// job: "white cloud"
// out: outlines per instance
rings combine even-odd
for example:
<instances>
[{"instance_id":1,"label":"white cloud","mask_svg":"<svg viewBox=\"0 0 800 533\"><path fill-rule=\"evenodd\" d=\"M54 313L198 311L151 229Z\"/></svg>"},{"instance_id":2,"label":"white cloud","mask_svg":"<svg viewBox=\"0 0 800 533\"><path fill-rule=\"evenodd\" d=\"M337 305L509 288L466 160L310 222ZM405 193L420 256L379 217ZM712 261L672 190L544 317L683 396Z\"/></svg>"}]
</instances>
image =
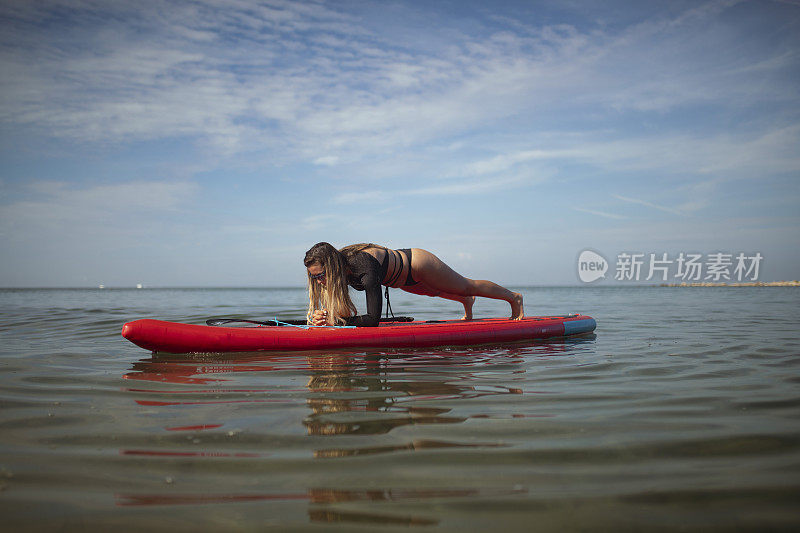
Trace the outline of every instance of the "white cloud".
<instances>
[{"instance_id":1,"label":"white cloud","mask_svg":"<svg viewBox=\"0 0 800 533\"><path fill-rule=\"evenodd\" d=\"M352 222L352 217L335 214L322 213L308 216L299 221L299 227L303 230L309 232L315 232L321 230L326 230L332 227L334 228L348 226L348 222Z\"/></svg>"},{"instance_id":2,"label":"white cloud","mask_svg":"<svg viewBox=\"0 0 800 533\"><path fill-rule=\"evenodd\" d=\"M426 180L424 186L407 184L406 188L395 190L377 190L342 193L334 197L334 202L343 204L364 202L393 200L403 197L428 196L477 195L488 193L494 191L504 191L523 186L536 184L545 181L545 176L538 176L532 172L519 172L509 175L503 175L466 180L460 178L443 181L431 186Z\"/></svg>"},{"instance_id":3,"label":"white cloud","mask_svg":"<svg viewBox=\"0 0 800 533\"><path fill-rule=\"evenodd\" d=\"M513 175L506 176L467 181L457 180L433 186L425 186L405 191L404 194L417 196L440 195L454 195L477 194L485 193L496 190L506 190L510 187L515 187L528 182L525 175Z\"/></svg>"},{"instance_id":4,"label":"white cloud","mask_svg":"<svg viewBox=\"0 0 800 533\"><path fill-rule=\"evenodd\" d=\"M683 215L686 214L677 209L667 207L659 205L646 201L639 199L614 194L612 197L625 202L641 205L655 209L665 212L678 215Z\"/></svg>"},{"instance_id":5,"label":"white cloud","mask_svg":"<svg viewBox=\"0 0 800 533\"><path fill-rule=\"evenodd\" d=\"M370 202L381 201L386 200L389 196L388 194L382 191L365 191L361 192L354 192L342 193L335 196L333 200L336 203L347 204L351 203Z\"/></svg>"},{"instance_id":6,"label":"white cloud","mask_svg":"<svg viewBox=\"0 0 800 533\"><path fill-rule=\"evenodd\" d=\"M316 159L324 164L411 146L518 115L545 116L567 103L580 106L613 106L620 110L663 110L699 102L721 102L746 95L752 102L759 98L752 81L742 70L757 63L762 78L792 67L794 58L782 54L780 62L769 56L745 57L717 66L709 55L693 58L695 42L684 44L686 33L735 3L708 3L669 19L648 21L616 33L579 29L565 24L541 27L524 25L480 38L461 37L445 49L414 49L413 43L395 43L355 16L316 2L158 2L134 8L120 4L52 1L42 4L4 6L11 38L1 48L4 75L2 117L13 123L31 125L81 142L146 140L177 136L198 137L224 153L271 149L285 157ZM44 33L35 22L60 8L70 11L83 41ZM703 37L723 45L728 36L712 28ZM486 161L498 171L507 161ZM773 90L788 89L786 83L773 83ZM475 173L492 170L476 166Z\"/></svg>"},{"instance_id":7,"label":"white cloud","mask_svg":"<svg viewBox=\"0 0 800 533\"><path fill-rule=\"evenodd\" d=\"M564 158L574 154L574 152L567 150L525 150L516 152L500 154L488 159L476 161L466 165L460 172L462 175L477 175L492 174L505 171L521 163L537 160L560 158Z\"/></svg>"},{"instance_id":8,"label":"white cloud","mask_svg":"<svg viewBox=\"0 0 800 533\"><path fill-rule=\"evenodd\" d=\"M676 207L678 211L684 213L694 213L708 206L712 201L718 185L724 181L723 179L714 179L710 180L705 180L694 183L682 188L687 198L685 202Z\"/></svg>"},{"instance_id":9,"label":"white cloud","mask_svg":"<svg viewBox=\"0 0 800 533\"><path fill-rule=\"evenodd\" d=\"M597 210L576 207L572 207L573 210L599 216L606 218L613 219L624 219L628 217L620 215Z\"/></svg>"},{"instance_id":10,"label":"white cloud","mask_svg":"<svg viewBox=\"0 0 800 533\"><path fill-rule=\"evenodd\" d=\"M684 176L724 176L731 179L769 173L786 173L800 171L800 153L793 149L800 143L800 126L790 126L767 131L744 131L711 133L703 135L692 135L681 133L640 136L621 139L601 140L609 134L602 132L587 132L581 135L569 136L558 140L558 144L567 144L570 148L554 148L546 150L548 157L586 163L608 172L653 172L661 175Z\"/></svg>"},{"instance_id":11,"label":"white cloud","mask_svg":"<svg viewBox=\"0 0 800 533\"><path fill-rule=\"evenodd\" d=\"M127 232L133 219L146 223L151 215L178 211L193 197L197 190L196 184L189 182L168 182L146 181L97 186L79 189L62 182L39 181L32 183L29 189L34 199L22 200L0 207L0 230L5 237L12 240L34 234L41 238L41 231L52 236L65 234L86 235L101 233L107 234L125 228Z\"/></svg>"},{"instance_id":12,"label":"white cloud","mask_svg":"<svg viewBox=\"0 0 800 533\"><path fill-rule=\"evenodd\" d=\"M338 164L341 159L337 156L324 156L316 159L312 162L316 165L325 166L334 166Z\"/></svg>"}]
</instances>

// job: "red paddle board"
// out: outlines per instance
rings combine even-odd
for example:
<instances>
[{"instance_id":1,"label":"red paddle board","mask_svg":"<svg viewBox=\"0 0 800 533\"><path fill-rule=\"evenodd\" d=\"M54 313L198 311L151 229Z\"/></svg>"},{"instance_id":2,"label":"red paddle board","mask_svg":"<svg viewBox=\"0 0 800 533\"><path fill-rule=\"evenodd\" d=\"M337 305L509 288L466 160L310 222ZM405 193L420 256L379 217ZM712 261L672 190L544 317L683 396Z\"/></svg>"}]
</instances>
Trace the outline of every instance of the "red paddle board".
<instances>
[{"instance_id":1,"label":"red paddle board","mask_svg":"<svg viewBox=\"0 0 800 533\"><path fill-rule=\"evenodd\" d=\"M582 315L527 317L519 321L506 318L488 318L471 320L395 322L383 323L376 327L324 327L290 326L226 327L187 324L148 319L138 320L124 324L122 331L124 337L140 347L156 352L187 353L312 350L365 347L384 348L424 347L448 345L466 345L565 337L593 332L596 326L594 318Z\"/></svg>"}]
</instances>

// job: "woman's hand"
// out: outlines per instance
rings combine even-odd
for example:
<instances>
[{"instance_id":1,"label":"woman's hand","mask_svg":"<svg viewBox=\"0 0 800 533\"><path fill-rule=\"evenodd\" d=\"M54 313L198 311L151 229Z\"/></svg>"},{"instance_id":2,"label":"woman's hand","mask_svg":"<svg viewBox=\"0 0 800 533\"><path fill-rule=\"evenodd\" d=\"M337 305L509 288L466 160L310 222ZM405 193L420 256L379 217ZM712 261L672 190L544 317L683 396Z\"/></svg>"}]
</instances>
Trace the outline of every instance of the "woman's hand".
<instances>
[{"instance_id":1,"label":"woman's hand","mask_svg":"<svg viewBox=\"0 0 800 533\"><path fill-rule=\"evenodd\" d=\"M314 310L312 317L312 326L324 326L328 325L327 320L328 319L326 310Z\"/></svg>"}]
</instances>

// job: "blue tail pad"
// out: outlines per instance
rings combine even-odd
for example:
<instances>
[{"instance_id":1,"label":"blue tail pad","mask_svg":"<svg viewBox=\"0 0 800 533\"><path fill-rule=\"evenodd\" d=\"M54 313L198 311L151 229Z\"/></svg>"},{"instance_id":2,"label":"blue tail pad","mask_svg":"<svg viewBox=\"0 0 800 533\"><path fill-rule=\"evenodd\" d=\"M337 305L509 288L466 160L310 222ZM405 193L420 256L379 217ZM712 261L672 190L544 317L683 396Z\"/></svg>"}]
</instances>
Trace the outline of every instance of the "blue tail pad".
<instances>
[{"instance_id":1,"label":"blue tail pad","mask_svg":"<svg viewBox=\"0 0 800 533\"><path fill-rule=\"evenodd\" d=\"M586 333L594 331L596 327L596 321L592 318L587 318L587 319L567 321L564 322L564 335L566 336L583 333Z\"/></svg>"}]
</instances>

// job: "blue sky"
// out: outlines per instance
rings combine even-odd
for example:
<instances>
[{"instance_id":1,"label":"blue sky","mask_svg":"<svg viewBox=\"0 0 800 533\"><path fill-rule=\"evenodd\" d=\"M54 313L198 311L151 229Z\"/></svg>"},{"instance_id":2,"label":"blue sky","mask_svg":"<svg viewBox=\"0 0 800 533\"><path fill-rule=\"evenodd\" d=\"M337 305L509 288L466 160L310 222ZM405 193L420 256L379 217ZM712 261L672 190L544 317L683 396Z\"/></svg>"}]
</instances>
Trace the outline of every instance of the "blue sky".
<instances>
[{"instance_id":1,"label":"blue sky","mask_svg":"<svg viewBox=\"0 0 800 533\"><path fill-rule=\"evenodd\" d=\"M167 1L47 0L40 2L3 2L0 6L0 241L3 252L0 286L283 286L304 284L303 252L319 240L339 245L366 241L429 249L465 275L510 284L577 284L576 257L586 247L612 260L621 252L664 253L761 252L761 280L800 279L800 1L441 1Z\"/></svg>"}]
</instances>

